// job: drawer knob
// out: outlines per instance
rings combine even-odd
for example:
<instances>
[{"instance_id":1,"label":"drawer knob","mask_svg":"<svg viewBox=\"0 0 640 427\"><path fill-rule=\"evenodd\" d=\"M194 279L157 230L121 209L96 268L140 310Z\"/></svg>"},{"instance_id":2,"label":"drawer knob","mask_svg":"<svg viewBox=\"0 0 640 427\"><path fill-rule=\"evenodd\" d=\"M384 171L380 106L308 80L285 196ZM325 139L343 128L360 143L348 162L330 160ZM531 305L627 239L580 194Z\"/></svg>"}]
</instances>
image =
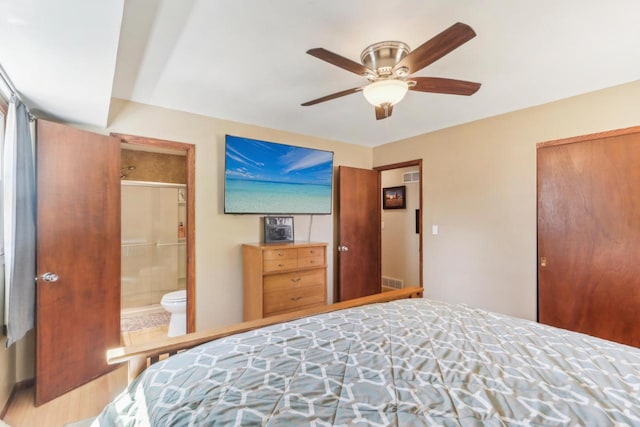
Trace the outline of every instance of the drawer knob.
<instances>
[{"instance_id":1,"label":"drawer knob","mask_svg":"<svg viewBox=\"0 0 640 427\"><path fill-rule=\"evenodd\" d=\"M302 298L299 296L295 296L297 297L292 297L291 300L293 301L297 301Z\"/></svg>"},{"instance_id":2,"label":"drawer knob","mask_svg":"<svg viewBox=\"0 0 640 427\"><path fill-rule=\"evenodd\" d=\"M310 253L313 254L316 252L314 250L310 250Z\"/></svg>"},{"instance_id":3,"label":"drawer knob","mask_svg":"<svg viewBox=\"0 0 640 427\"><path fill-rule=\"evenodd\" d=\"M284 253L282 252L278 252L278 256L284 256Z\"/></svg>"},{"instance_id":4,"label":"drawer knob","mask_svg":"<svg viewBox=\"0 0 640 427\"><path fill-rule=\"evenodd\" d=\"M284 264L280 263L279 262L278 267L284 267Z\"/></svg>"},{"instance_id":5,"label":"drawer knob","mask_svg":"<svg viewBox=\"0 0 640 427\"><path fill-rule=\"evenodd\" d=\"M301 279L300 277L296 278L292 278L291 281L295 283L299 282Z\"/></svg>"}]
</instances>

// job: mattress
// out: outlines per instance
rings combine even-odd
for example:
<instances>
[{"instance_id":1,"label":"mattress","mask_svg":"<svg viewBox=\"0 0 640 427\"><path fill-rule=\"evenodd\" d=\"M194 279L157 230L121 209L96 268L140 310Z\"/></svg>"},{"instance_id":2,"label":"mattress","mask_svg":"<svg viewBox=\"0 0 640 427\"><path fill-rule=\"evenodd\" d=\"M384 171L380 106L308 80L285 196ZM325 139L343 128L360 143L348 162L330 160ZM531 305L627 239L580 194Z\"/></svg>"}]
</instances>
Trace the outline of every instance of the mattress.
<instances>
[{"instance_id":1,"label":"mattress","mask_svg":"<svg viewBox=\"0 0 640 427\"><path fill-rule=\"evenodd\" d=\"M640 350L634 348L524 320L471 308L423 299L408 299L332 312L268 327L214 341L169 358L150 367L101 413L93 426L170 426L244 425L388 426L640 426Z\"/></svg>"}]
</instances>

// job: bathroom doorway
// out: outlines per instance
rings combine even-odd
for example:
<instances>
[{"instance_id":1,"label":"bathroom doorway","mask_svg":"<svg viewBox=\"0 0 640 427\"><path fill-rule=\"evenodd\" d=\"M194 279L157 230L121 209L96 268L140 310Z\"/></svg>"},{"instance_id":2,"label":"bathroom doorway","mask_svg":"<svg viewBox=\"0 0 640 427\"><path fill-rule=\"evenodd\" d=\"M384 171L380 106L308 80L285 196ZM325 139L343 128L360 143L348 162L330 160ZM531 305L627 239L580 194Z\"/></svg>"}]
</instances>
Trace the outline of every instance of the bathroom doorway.
<instances>
[{"instance_id":1,"label":"bathroom doorway","mask_svg":"<svg viewBox=\"0 0 640 427\"><path fill-rule=\"evenodd\" d=\"M177 321L181 318L180 334L195 331L194 279L193 252L194 247L193 206L193 169L195 149L193 145L133 136L116 134L121 140L121 319L122 341L125 346L166 339L170 330L175 335Z\"/></svg>"}]
</instances>

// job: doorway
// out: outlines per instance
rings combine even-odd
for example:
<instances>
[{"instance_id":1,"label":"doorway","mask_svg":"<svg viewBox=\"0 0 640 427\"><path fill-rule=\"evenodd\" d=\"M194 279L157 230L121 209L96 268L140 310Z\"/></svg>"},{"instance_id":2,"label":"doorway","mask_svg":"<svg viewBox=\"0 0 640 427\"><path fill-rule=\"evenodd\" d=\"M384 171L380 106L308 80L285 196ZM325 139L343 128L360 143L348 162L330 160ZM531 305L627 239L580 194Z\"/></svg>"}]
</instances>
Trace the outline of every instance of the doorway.
<instances>
[{"instance_id":1,"label":"doorway","mask_svg":"<svg viewBox=\"0 0 640 427\"><path fill-rule=\"evenodd\" d=\"M423 286L422 227L421 215L422 209L422 159L381 166L371 169L363 169L340 166L338 176L338 238L337 253L338 277L336 289L337 301L344 301L381 292L382 288L381 249L382 185L381 172L412 168L410 173L417 175L417 196L412 196L413 200L417 200L417 207L413 206L409 212L413 219L409 228L413 227L413 235L417 234L418 253L406 255L417 261L418 283L404 282L402 287Z\"/></svg>"},{"instance_id":2,"label":"doorway","mask_svg":"<svg viewBox=\"0 0 640 427\"><path fill-rule=\"evenodd\" d=\"M382 292L386 291L420 285L419 253L420 237L419 233L420 213L419 204L420 200L419 177L418 165L409 167L385 170L380 172L380 178L383 196L383 205L381 211L381 270ZM384 200L386 195L388 199L386 204Z\"/></svg>"},{"instance_id":3,"label":"doorway","mask_svg":"<svg viewBox=\"0 0 640 427\"><path fill-rule=\"evenodd\" d=\"M121 322L122 338L124 345L136 345L146 342L166 338L171 314L161 306L161 300L168 295L174 300L179 292L186 293L186 323L181 330L185 332L195 332L195 326L194 205L194 175L195 145L120 134L111 134L121 140L122 233Z\"/></svg>"},{"instance_id":4,"label":"doorway","mask_svg":"<svg viewBox=\"0 0 640 427\"><path fill-rule=\"evenodd\" d=\"M385 196L403 198L396 203L381 203L380 213L381 219L380 233L381 257L381 288L383 292L390 290L414 286L423 286L422 225L422 160L418 159L405 162L380 166L375 168L379 173L379 193L384 200Z\"/></svg>"},{"instance_id":5,"label":"doorway","mask_svg":"<svg viewBox=\"0 0 640 427\"><path fill-rule=\"evenodd\" d=\"M117 134L106 136L39 119L37 123L37 170L38 198L37 202L38 262L37 302L36 307L36 352L35 401L38 406L115 368L105 361L105 351L121 345L120 326L120 304L121 225L120 198L121 142L185 151L186 155L186 177L188 193L186 199L186 249L187 331L195 330L194 176L195 147L192 145Z\"/></svg>"}]
</instances>

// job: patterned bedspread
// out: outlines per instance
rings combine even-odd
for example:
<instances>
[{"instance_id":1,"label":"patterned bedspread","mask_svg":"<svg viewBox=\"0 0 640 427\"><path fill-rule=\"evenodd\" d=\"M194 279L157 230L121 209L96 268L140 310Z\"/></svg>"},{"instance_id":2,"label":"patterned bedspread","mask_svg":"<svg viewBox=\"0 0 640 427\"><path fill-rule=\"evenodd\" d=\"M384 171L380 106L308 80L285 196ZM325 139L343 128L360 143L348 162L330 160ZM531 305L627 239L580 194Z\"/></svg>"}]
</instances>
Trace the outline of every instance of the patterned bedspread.
<instances>
[{"instance_id":1,"label":"patterned bedspread","mask_svg":"<svg viewBox=\"0 0 640 427\"><path fill-rule=\"evenodd\" d=\"M211 342L153 365L108 406L93 424L101 426L139 425L168 426L248 425L293 426L297 425L502 426L640 426L640 349L633 348L507 316L423 299L410 299L343 310L277 325Z\"/></svg>"}]
</instances>

